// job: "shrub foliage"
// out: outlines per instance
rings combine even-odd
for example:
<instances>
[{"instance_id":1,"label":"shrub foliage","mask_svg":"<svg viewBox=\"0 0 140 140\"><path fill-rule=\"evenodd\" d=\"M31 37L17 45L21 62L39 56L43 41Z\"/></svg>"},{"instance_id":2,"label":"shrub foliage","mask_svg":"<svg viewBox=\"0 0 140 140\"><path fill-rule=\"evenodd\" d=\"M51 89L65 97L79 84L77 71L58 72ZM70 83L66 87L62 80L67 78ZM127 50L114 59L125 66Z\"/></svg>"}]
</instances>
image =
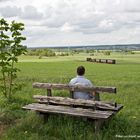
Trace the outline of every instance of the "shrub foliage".
<instances>
[{"instance_id":1,"label":"shrub foliage","mask_svg":"<svg viewBox=\"0 0 140 140\"><path fill-rule=\"evenodd\" d=\"M24 24L22 23L18 23L14 21L13 21L9 24L4 18L0 19L0 71L2 76L0 80L0 87L1 91L6 98L11 98L13 92L15 92L19 86L15 83L14 84L14 79L17 78L17 74L16 74L18 70L20 69L16 68L15 63L19 62L18 61L18 56L25 53L26 51L26 47L21 44L22 41L27 39L20 33L24 30Z\"/></svg>"}]
</instances>

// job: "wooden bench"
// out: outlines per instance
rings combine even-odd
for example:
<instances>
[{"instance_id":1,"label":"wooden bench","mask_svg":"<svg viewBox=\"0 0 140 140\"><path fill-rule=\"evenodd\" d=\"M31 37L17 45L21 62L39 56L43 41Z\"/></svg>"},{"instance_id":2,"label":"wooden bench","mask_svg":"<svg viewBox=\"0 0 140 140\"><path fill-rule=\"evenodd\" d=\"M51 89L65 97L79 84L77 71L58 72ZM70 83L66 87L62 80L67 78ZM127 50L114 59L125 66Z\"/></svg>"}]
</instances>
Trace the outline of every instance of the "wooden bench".
<instances>
[{"instance_id":1,"label":"wooden bench","mask_svg":"<svg viewBox=\"0 0 140 140\"><path fill-rule=\"evenodd\" d=\"M67 84L60 84L42 83L34 83L33 86L35 88L47 89L47 96L38 95L34 95L33 98L36 99L36 103L29 104L22 107L23 109L32 110L33 110L43 115L45 119L50 114L62 114L74 116L85 117L95 122L95 131L99 131L101 129L100 128L105 121L109 119L114 115L120 110L121 110L123 106L116 103L101 101L96 101L99 100L99 93L101 94L110 93L108 94L116 93L116 88L114 87L96 87L76 86L71 86ZM95 101L91 100L77 99L73 99L73 95L75 91L88 92L93 92L93 90L96 94L96 96ZM70 93L70 97L60 97L52 96L52 90L68 90Z\"/></svg>"}]
</instances>

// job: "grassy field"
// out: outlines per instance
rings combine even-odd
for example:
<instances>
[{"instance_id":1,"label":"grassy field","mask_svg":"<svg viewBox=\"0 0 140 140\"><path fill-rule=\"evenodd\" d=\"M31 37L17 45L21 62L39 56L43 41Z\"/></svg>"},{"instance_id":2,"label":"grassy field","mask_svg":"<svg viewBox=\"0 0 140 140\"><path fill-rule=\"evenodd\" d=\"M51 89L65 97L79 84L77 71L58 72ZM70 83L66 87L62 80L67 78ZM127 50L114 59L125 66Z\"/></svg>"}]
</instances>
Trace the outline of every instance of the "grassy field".
<instances>
[{"instance_id":1,"label":"grassy field","mask_svg":"<svg viewBox=\"0 0 140 140\"><path fill-rule=\"evenodd\" d=\"M96 136L96 139L103 140L107 140L124 139L115 137L117 135L133 135L140 136L140 54L123 54L115 53L109 56L105 56L101 54L93 57L98 58L113 58L117 60L117 65L105 64L101 64L86 62L86 57L90 57L89 54L82 53L73 56L57 57L37 59L39 57L22 56L17 66L21 71L18 75L17 82L22 85L22 90L15 93L13 98L11 101L7 101L1 94L0 97L0 139L3 140L69 140L93 140ZM33 102L32 96L35 94L39 94L46 95L46 91L42 90L32 89L32 83L37 81L40 82L67 83L75 76L75 70L78 65L82 65L86 67L86 77L92 81L95 85L100 86L117 86L117 95L102 95L101 98L102 100L113 101L124 105L124 108L107 124L99 134L95 136L93 132L94 124L80 118L76 118L63 116L50 116L48 123L44 124L41 118L33 112L29 111L25 111L20 108L24 105ZM68 92L55 91L53 95L62 96L68 96ZM138 138L132 138L137 140Z\"/></svg>"}]
</instances>

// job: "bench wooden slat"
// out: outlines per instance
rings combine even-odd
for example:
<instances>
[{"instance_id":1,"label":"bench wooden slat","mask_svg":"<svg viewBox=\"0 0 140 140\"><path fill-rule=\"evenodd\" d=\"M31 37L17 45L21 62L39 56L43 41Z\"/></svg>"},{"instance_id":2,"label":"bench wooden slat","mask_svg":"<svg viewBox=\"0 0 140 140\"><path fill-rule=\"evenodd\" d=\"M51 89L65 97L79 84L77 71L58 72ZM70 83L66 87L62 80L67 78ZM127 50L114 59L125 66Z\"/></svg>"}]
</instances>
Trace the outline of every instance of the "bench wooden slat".
<instances>
[{"instance_id":1,"label":"bench wooden slat","mask_svg":"<svg viewBox=\"0 0 140 140\"><path fill-rule=\"evenodd\" d=\"M33 87L35 88L50 89L65 90L74 91L89 92L93 92L93 91L105 93L105 92L110 93L116 93L116 87L112 87L96 86L90 87L78 85L61 84L55 84L45 83L41 83L35 82L37 83L33 83Z\"/></svg>"},{"instance_id":2,"label":"bench wooden slat","mask_svg":"<svg viewBox=\"0 0 140 140\"><path fill-rule=\"evenodd\" d=\"M104 110L110 110L117 111L118 109L119 108L115 107L115 104L111 103L109 103L101 101L84 100L82 99L73 99L66 97L60 97L52 96L54 97L46 96L39 95L35 95L32 97L39 100L36 100L40 103L47 103L45 104L49 103L47 104L51 103L57 105L69 105L69 106L71 105L85 107L94 108L98 108Z\"/></svg>"},{"instance_id":3,"label":"bench wooden slat","mask_svg":"<svg viewBox=\"0 0 140 140\"><path fill-rule=\"evenodd\" d=\"M112 116L113 115L113 111L104 111L94 110L94 111L91 109L74 108L73 107L65 106L60 106L48 105L36 103L32 103L32 104L27 105L21 108L25 109L32 110L44 113L49 113L64 114L75 116L86 117L93 119L106 119Z\"/></svg>"}]
</instances>

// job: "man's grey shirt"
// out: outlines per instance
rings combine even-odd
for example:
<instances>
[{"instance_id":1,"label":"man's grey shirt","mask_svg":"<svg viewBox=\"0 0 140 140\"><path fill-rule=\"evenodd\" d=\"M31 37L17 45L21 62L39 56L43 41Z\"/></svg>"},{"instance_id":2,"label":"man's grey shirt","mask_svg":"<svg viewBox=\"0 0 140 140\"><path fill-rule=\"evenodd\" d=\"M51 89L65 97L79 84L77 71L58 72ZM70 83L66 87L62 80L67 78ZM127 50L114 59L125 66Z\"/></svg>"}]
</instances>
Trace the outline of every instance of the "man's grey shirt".
<instances>
[{"instance_id":1,"label":"man's grey shirt","mask_svg":"<svg viewBox=\"0 0 140 140\"><path fill-rule=\"evenodd\" d=\"M70 83L70 85L74 85L89 86L90 87L94 85L90 82L91 81L87 79L83 76L78 76L74 78L70 81L69 85ZM90 96L92 95L88 92L74 92L74 98L77 99L87 99L88 100L93 98L93 96Z\"/></svg>"}]
</instances>

